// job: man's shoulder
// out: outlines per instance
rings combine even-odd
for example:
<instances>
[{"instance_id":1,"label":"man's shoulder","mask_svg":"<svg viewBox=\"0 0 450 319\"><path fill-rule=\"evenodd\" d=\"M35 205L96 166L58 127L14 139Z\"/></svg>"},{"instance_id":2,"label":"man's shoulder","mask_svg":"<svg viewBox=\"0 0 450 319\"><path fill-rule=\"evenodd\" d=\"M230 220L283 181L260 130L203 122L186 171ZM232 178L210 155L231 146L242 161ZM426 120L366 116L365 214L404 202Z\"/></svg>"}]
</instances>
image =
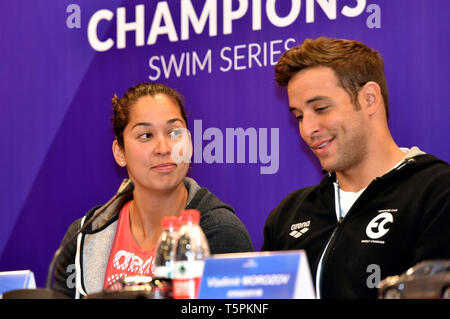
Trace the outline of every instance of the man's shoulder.
<instances>
[{"instance_id":1,"label":"man's shoulder","mask_svg":"<svg viewBox=\"0 0 450 319\"><path fill-rule=\"evenodd\" d=\"M411 170L416 172L408 175L414 177L420 182L424 182L425 180L432 181L437 181L440 183L444 182L450 185L450 165L445 161L433 155L429 154L426 154L414 157L414 161L413 163L415 167ZM407 170L408 174L411 171Z\"/></svg>"},{"instance_id":2,"label":"man's shoulder","mask_svg":"<svg viewBox=\"0 0 450 319\"><path fill-rule=\"evenodd\" d=\"M320 185L318 184L319 185L314 185L298 189L290 193L281 201L279 206L282 205L293 202L297 202L302 199L306 197L311 193L318 189Z\"/></svg>"},{"instance_id":3,"label":"man's shoulder","mask_svg":"<svg viewBox=\"0 0 450 319\"><path fill-rule=\"evenodd\" d=\"M450 169L450 165L444 160L435 155L431 154L424 154L413 157L414 160L423 165L429 167L439 167L443 169L449 170Z\"/></svg>"},{"instance_id":4,"label":"man's shoulder","mask_svg":"<svg viewBox=\"0 0 450 319\"><path fill-rule=\"evenodd\" d=\"M418 168L416 172L411 174L409 178L407 178L407 182L411 188L413 188L415 192L420 194L428 200L432 200L443 196L448 198L450 191L450 165L446 162L432 155L425 155L417 158Z\"/></svg>"},{"instance_id":5,"label":"man's shoulder","mask_svg":"<svg viewBox=\"0 0 450 319\"><path fill-rule=\"evenodd\" d=\"M301 206L304 205L314 205L314 202L324 200L324 196L327 191L323 184L319 184L310 186L295 190L282 199L280 203L272 210L271 215L278 215L286 213L290 214ZM331 188L328 189L331 190Z\"/></svg>"}]
</instances>

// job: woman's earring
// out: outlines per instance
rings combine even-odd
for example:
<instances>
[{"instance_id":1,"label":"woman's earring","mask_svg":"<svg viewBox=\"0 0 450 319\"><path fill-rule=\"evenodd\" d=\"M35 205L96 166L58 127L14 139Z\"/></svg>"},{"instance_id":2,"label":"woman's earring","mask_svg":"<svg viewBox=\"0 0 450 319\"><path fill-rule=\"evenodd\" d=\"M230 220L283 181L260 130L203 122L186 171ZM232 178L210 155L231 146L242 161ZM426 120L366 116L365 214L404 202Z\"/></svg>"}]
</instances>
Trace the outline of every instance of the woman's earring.
<instances>
[{"instance_id":1,"label":"woman's earring","mask_svg":"<svg viewBox=\"0 0 450 319\"><path fill-rule=\"evenodd\" d=\"M121 163L123 166L125 164L123 160Z\"/></svg>"}]
</instances>

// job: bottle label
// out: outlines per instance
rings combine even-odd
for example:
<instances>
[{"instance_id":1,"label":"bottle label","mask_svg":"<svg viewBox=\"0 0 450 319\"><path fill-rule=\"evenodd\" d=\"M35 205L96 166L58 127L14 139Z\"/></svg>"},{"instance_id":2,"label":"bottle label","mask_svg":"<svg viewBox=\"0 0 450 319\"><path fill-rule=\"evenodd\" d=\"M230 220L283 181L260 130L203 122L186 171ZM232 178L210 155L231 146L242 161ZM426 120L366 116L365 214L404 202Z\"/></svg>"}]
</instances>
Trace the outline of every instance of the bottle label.
<instances>
[{"instance_id":1,"label":"bottle label","mask_svg":"<svg viewBox=\"0 0 450 319\"><path fill-rule=\"evenodd\" d=\"M197 299L199 291L201 278L192 278L188 279L174 279L173 284L173 298L176 299Z\"/></svg>"},{"instance_id":2,"label":"bottle label","mask_svg":"<svg viewBox=\"0 0 450 319\"><path fill-rule=\"evenodd\" d=\"M200 260L201 261L179 261L175 262L175 271L173 285L173 295L175 299L197 299L200 286L201 277L203 273L204 261Z\"/></svg>"},{"instance_id":3,"label":"bottle label","mask_svg":"<svg viewBox=\"0 0 450 319\"><path fill-rule=\"evenodd\" d=\"M154 275L155 277L172 279L174 275L173 272L173 267L169 266L157 266L156 268L155 266Z\"/></svg>"}]
</instances>

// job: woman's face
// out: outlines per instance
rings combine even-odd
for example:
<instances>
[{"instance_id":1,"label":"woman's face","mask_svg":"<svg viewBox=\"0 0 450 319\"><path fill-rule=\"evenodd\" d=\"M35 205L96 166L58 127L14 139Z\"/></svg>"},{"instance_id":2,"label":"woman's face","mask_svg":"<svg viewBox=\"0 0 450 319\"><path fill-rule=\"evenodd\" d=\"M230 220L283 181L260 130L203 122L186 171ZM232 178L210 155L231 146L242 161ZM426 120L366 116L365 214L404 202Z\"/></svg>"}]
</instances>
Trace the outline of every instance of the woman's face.
<instances>
[{"instance_id":1,"label":"woman's face","mask_svg":"<svg viewBox=\"0 0 450 319\"><path fill-rule=\"evenodd\" d=\"M131 108L129 121L124 130L124 145L123 149L114 141L113 150L116 161L121 166L127 167L129 177L134 183L136 188L142 188L154 191L168 191L173 190L182 183L189 167L192 145L179 106L170 98L162 93L154 96L146 96L139 98ZM183 151L188 152L186 160L180 161L184 156ZM180 148L181 144L189 146L184 148Z\"/></svg>"}]
</instances>

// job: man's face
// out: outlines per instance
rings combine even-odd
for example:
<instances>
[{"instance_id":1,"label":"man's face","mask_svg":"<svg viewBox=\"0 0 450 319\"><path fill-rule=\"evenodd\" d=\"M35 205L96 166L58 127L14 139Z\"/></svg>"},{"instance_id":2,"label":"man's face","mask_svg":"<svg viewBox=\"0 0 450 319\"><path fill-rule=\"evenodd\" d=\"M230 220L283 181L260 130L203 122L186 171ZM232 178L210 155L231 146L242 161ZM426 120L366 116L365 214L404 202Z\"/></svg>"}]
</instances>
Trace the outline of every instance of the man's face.
<instances>
[{"instance_id":1,"label":"man's face","mask_svg":"<svg viewBox=\"0 0 450 319\"><path fill-rule=\"evenodd\" d=\"M290 109L299 122L299 130L302 138L318 158L323 168L328 171L341 172L357 167L365 159L367 152L367 127L364 112L357 110L352 102L348 93L339 85L339 81L332 69L327 67L315 67L298 72L288 83L287 90L289 99Z\"/></svg>"}]
</instances>

